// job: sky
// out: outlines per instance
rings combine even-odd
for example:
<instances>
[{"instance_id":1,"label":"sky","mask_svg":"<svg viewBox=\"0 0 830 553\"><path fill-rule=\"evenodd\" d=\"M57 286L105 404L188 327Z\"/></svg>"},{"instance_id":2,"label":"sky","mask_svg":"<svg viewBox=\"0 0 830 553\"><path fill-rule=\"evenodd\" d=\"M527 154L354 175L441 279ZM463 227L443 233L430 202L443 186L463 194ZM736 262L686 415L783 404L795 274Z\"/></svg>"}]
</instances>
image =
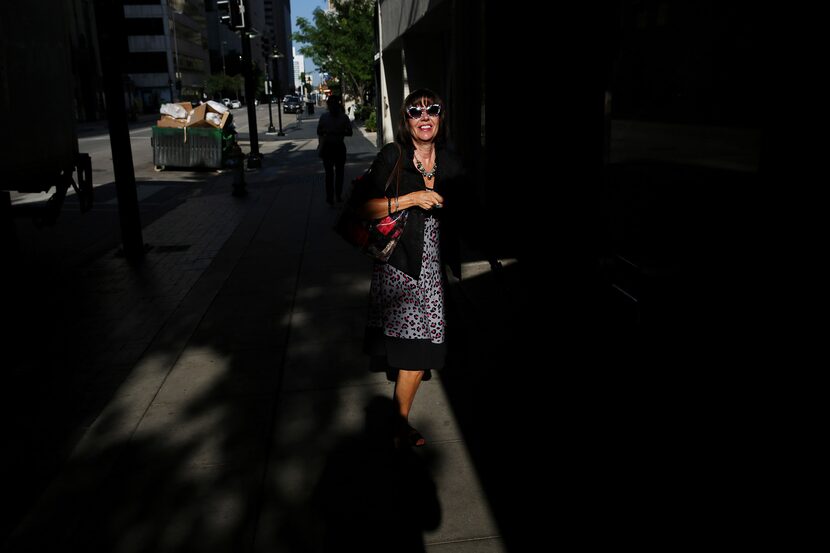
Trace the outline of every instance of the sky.
<instances>
[{"instance_id":1,"label":"sky","mask_svg":"<svg viewBox=\"0 0 830 553\"><path fill-rule=\"evenodd\" d=\"M300 17L305 17L308 21L313 22L313 11L318 7L325 10L327 6L327 0L290 0L292 33L296 33L299 30L296 25L296 20ZM309 73L313 73L313 85L318 84L319 79L316 68L311 60L307 58L305 60L305 71ZM292 42L295 50L299 55L299 49L301 45L295 41Z\"/></svg>"}]
</instances>

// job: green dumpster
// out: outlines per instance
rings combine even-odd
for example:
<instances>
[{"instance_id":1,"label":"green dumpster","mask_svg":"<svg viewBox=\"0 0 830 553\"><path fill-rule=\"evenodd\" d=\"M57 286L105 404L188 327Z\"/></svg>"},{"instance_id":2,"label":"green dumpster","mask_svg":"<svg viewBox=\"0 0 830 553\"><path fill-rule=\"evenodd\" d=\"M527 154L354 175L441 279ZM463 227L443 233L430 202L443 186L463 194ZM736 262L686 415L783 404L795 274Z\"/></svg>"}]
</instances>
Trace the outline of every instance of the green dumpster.
<instances>
[{"instance_id":1,"label":"green dumpster","mask_svg":"<svg viewBox=\"0 0 830 553\"><path fill-rule=\"evenodd\" d=\"M153 150L153 160L156 170L162 170L168 167L187 168L201 168L218 169L222 168L225 160L225 152L229 151L235 139L235 135L218 128L197 127L183 128L170 128L153 126L151 142Z\"/></svg>"}]
</instances>

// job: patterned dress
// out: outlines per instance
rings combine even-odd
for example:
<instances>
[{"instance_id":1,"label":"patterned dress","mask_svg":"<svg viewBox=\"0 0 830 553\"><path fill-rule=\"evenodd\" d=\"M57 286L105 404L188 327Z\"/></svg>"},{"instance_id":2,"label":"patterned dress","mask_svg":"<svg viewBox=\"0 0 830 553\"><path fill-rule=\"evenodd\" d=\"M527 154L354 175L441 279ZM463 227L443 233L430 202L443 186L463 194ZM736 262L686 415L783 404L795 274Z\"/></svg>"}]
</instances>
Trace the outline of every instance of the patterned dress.
<instances>
[{"instance_id":1,"label":"patterned dress","mask_svg":"<svg viewBox=\"0 0 830 553\"><path fill-rule=\"evenodd\" d=\"M417 280L388 264L376 263L373 270L370 292L370 304L368 320L369 330L381 331L388 366L394 369L415 370L443 368L445 353L445 315L440 256L439 252L440 228L436 218L428 215L425 220L424 243L421 271Z\"/></svg>"}]
</instances>

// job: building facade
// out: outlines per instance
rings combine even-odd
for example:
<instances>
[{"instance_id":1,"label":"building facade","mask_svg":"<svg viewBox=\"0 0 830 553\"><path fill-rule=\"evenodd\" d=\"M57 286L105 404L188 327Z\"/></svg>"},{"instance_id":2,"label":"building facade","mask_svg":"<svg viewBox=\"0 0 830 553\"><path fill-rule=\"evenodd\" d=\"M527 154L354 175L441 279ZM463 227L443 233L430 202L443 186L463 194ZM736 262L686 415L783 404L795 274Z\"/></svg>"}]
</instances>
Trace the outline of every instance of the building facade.
<instances>
[{"instance_id":1,"label":"building facade","mask_svg":"<svg viewBox=\"0 0 830 553\"><path fill-rule=\"evenodd\" d=\"M376 81L378 116L378 145L390 142L398 123L401 104L410 91L424 87L432 89L442 96L447 107L449 136L472 169L485 173L481 167L474 167L483 158L480 154L485 145L485 58L484 29L485 3L468 0L405 0L381 0L378 4L377 18L378 54L376 58Z\"/></svg>"},{"instance_id":2,"label":"building facade","mask_svg":"<svg viewBox=\"0 0 830 553\"><path fill-rule=\"evenodd\" d=\"M293 69L294 83L294 88L298 93L302 93L301 88L303 83L302 80L302 75L305 71L304 66L304 57L302 54L298 54L294 53L294 65Z\"/></svg>"},{"instance_id":3,"label":"building facade","mask_svg":"<svg viewBox=\"0 0 830 553\"><path fill-rule=\"evenodd\" d=\"M73 78L73 93L76 121L88 121L100 119L105 116L105 106L103 94L102 73L99 55L95 11L89 2L82 0L72 0L67 7L67 24L69 29L68 38Z\"/></svg>"},{"instance_id":4,"label":"building facade","mask_svg":"<svg viewBox=\"0 0 830 553\"><path fill-rule=\"evenodd\" d=\"M204 98L206 81L210 73L210 66L207 45L205 3L197 0L124 0L124 12L129 52L126 65L129 93L134 104L133 108L139 112L155 112L163 102L183 100L198 100Z\"/></svg>"},{"instance_id":5,"label":"building facade","mask_svg":"<svg viewBox=\"0 0 830 553\"><path fill-rule=\"evenodd\" d=\"M213 74L239 75L243 73L241 35L219 23L215 0L122 0L127 51L124 62L125 100L130 114L157 113L162 103L173 101L195 101L208 99L207 80ZM290 0L245 0L246 13L251 29L251 57L259 91L263 90L263 80L272 76L277 90L286 95L296 89L292 46ZM68 42L72 73L74 112L77 121L99 120L106 117L96 19L94 4L86 0L71 0L67 5Z\"/></svg>"},{"instance_id":6,"label":"building facade","mask_svg":"<svg viewBox=\"0 0 830 553\"><path fill-rule=\"evenodd\" d=\"M265 80L270 77L277 91L282 90L284 94L291 90L292 82L290 0L246 0L247 12L251 30L251 56L257 79ZM208 0L206 4L208 17L207 28L211 73L216 74L223 72L228 75L242 74L241 56L242 52L240 34L219 23L215 0ZM262 83L258 83L258 89L263 90Z\"/></svg>"},{"instance_id":7,"label":"building facade","mask_svg":"<svg viewBox=\"0 0 830 553\"><path fill-rule=\"evenodd\" d=\"M291 93L293 83L293 54L290 0L265 0L266 26L266 35L267 41L262 45L264 57L271 56L271 67L275 90L280 95ZM280 57L272 57L275 51Z\"/></svg>"}]
</instances>

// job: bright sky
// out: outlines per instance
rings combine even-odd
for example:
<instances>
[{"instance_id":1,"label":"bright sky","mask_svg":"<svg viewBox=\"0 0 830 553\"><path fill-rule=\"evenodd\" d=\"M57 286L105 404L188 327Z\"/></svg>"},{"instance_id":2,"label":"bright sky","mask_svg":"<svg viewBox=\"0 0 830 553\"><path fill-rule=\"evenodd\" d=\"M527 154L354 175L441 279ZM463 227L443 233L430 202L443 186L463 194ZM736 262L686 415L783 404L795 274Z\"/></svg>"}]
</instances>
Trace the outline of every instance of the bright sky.
<instances>
[{"instance_id":1,"label":"bright sky","mask_svg":"<svg viewBox=\"0 0 830 553\"><path fill-rule=\"evenodd\" d=\"M313 23L313 11L318 7L324 10L327 8L327 0L290 0L292 31L293 34L299 30L296 25L296 21L300 16ZM313 73L313 84L318 84L318 76L316 68L311 60L307 58L305 60L305 70L310 73ZM299 54L299 49L302 45L293 40L294 50Z\"/></svg>"}]
</instances>

